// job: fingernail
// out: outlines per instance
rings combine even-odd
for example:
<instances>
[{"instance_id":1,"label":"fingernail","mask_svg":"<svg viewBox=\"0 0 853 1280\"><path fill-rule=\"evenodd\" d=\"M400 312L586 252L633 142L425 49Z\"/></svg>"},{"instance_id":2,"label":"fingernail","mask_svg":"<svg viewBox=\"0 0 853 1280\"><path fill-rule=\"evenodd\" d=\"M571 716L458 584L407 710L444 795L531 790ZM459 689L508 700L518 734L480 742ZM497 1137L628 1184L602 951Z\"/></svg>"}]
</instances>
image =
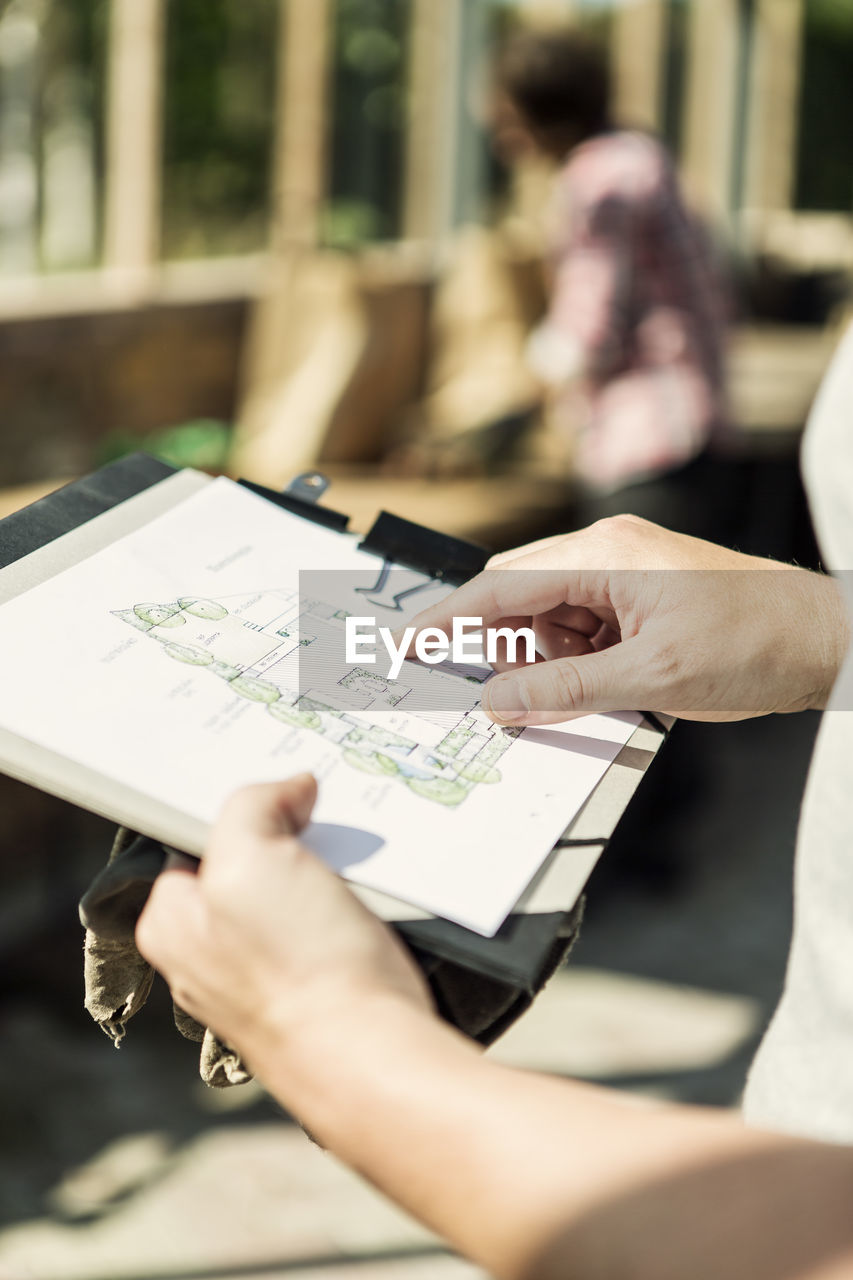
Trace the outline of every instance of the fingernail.
<instances>
[{"instance_id":1,"label":"fingernail","mask_svg":"<svg viewBox=\"0 0 853 1280\"><path fill-rule=\"evenodd\" d=\"M516 679L499 677L490 681L485 687L482 702L485 710L495 721L507 724L513 724L526 718L530 710L524 691Z\"/></svg>"}]
</instances>

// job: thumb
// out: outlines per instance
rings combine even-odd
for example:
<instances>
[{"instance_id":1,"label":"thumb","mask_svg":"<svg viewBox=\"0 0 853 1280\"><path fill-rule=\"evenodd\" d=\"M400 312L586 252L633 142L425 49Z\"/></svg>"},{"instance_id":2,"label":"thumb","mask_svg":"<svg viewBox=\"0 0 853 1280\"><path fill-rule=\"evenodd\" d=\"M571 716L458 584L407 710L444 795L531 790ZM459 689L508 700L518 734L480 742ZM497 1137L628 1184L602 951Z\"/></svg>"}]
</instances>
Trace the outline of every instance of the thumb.
<instances>
[{"instance_id":1,"label":"thumb","mask_svg":"<svg viewBox=\"0 0 853 1280\"><path fill-rule=\"evenodd\" d=\"M495 677L487 683L483 691L482 708L491 719L502 725L543 725L556 724L594 713L640 709L650 701L650 682L638 640L633 638L596 653L541 662Z\"/></svg>"},{"instance_id":2,"label":"thumb","mask_svg":"<svg viewBox=\"0 0 853 1280\"><path fill-rule=\"evenodd\" d=\"M174 952L199 930L203 909L197 877L181 869L173 868L164 870L154 883L145 906L137 922L135 932L136 945L141 955L161 973L170 966Z\"/></svg>"},{"instance_id":3,"label":"thumb","mask_svg":"<svg viewBox=\"0 0 853 1280\"><path fill-rule=\"evenodd\" d=\"M312 775L305 773L280 782L258 784L244 787L232 794L225 803L218 818L207 852L207 857L216 856L217 850L239 849L240 843L251 837L272 838L297 835L308 825L317 795L317 784Z\"/></svg>"}]
</instances>

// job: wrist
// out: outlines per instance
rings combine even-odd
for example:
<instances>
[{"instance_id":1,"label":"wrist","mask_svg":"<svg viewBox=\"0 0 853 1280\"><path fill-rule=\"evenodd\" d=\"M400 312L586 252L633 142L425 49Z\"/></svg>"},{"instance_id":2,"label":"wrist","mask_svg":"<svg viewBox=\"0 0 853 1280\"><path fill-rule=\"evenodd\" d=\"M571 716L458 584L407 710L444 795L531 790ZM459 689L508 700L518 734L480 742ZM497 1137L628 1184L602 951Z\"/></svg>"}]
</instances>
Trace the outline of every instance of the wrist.
<instances>
[{"instance_id":1,"label":"wrist","mask_svg":"<svg viewBox=\"0 0 853 1280\"><path fill-rule=\"evenodd\" d=\"M840 584L832 577L814 574L819 595L819 605L816 609L814 650L816 657L814 679L814 692L809 702L809 710L824 710L828 703L834 686L846 657L851 639L850 621Z\"/></svg>"},{"instance_id":2,"label":"wrist","mask_svg":"<svg viewBox=\"0 0 853 1280\"><path fill-rule=\"evenodd\" d=\"M426 1078L433 1084L446 1070L454 1077L471 1065L480 1066L481 1049L442 1021L426 1007L393 990L365 991L336 984L335 991L311 993L297 1014L291 1003L285 1015L269 1016L244 1047L248 1061L267 1089L302 1123L323 1146L350 1161L361 1146L361 1130L410 1107L418 1099Z\"/></svg>"}]
</instances>

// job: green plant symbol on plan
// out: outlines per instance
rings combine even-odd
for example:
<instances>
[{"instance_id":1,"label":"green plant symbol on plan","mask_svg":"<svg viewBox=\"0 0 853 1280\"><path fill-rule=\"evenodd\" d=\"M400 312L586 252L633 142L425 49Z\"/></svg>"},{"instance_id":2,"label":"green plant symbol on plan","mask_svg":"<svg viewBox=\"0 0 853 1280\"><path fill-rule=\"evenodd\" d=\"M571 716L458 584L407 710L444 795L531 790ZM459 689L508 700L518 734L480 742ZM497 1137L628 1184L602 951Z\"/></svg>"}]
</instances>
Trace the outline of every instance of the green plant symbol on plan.
<instances>
[{"instance_id":1,"label":"green plant symbol on plan","mask_svg":"<svg viewBox=\"0 0 853 1280\"><path fill-rule=\"evenodd\" d=\"M210 666L213 662L213 655L208 651L198 646L188 645L182 645L171 641L163 643L164 650L170 658L190 665L201 666Z\"/></svg>"},{"instance_id":2,"label":"green plant symbol on plan","mask_svg":"<svg viewBox=\"0 0 853 1280\"><path fill-rule=\"evenodd\" d=\"M250 701L269 704L275 703L281 696L281 691L274 685L269 682L251 676L239 675L228 682L232 690Z\"/></svg>"},{"instance_id":3,"label":"green plant symbol on plan","mask_svg":"<svg viewBox=\"0 0 853 1280\"><path fill-rule=\"evenodd\" d=\"M154 604L139 604L134 607L133 612L139 621L152 627L166 627L171 628L186 625L186 620L182 615L179 605L175 604L170 605Z\"/></svg>"},{"instance_id":4,"label":"green plant symbol on plan","mask_svg":"<svg viewBox=\"0 0 853 1280\"><path fill-rule=\"evenodd\" d=\"M207 599L194 597L180 597L177 602L180 609L193 616L208 620L218 621L228 616L228 610L218 602Z\"/></svg>"},{"instance_id":5,"label":"green plant symbol on plan","mask_svg":"<svg viewBox=\"0 0 853 1280\"><path fill-rule=\"evenodd\" d=\"M145 602L113 613L118 619L157 640L165 654L174 661L210 671L221 679L236 696L261 706L280 724L327 737L341 749L341 758L351 769L408 787L411 792L429 802L452 808L460 805L478 785L494 785L502 779L497 764L518 731L486 732L473 713L468 713L428 753L415 741L384 727L360 719L318 699L298 696L257 675L248 674L245 668L203 646L225 633L191 637L205 643L180 643L173 633L193 618L216 624L229 616L229 610L219 602L202 597L183 596L166 603ZM370 693L393 707L407 691L403 684L377 678L373 673L356 667L340 683L352 692ZM274 633L283 639L295 638L285 626Z\"/></svg>"}]
</instances>

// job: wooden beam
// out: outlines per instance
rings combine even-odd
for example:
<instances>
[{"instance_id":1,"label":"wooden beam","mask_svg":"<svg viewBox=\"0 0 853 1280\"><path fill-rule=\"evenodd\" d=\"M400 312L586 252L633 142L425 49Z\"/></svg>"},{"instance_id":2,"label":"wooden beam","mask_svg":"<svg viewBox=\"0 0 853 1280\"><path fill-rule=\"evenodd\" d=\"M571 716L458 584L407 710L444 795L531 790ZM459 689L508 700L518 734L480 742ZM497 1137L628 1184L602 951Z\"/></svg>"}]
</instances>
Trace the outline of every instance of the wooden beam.
<instances>
[{"instance_id":1,"label":"wooden beam","mask_svg":"<svg viewBox=\"0 0 853 1280\"><path fill-rule=\"evenodd\" d=\"M756 0L756 15L750 74L749 104L744 199L744 207L752 211L774 211L791 209L795 178L798 120L801 83L804 0Z\"/></svg>"},{"instance_id":2,"label":"wooden beam","mask_svg":"<svg viewBox=\"0 0 853 1280\"><path fill-rule=\"evenodd\" d=\"M453 226L461 76L460 57L463 0L413 0L411 41L408 125L404 187L404 234L407 239L436 242L449 233Z\"/></svg>"},{"instance_id":3,"label":"wooden beam","mask_svg":"<svg viewBox=\"0 0 853 1280\"><path fill-rule=\"evenodd\" d=\"M519 20L526 26L534 28L541 27L545 28L564 25L577 17L581 6L578 0L527 0L518 11Z\"/></svg>"},{"instance_id":4,"label":"wooden beam","mask_svg":"<svg viewBox=\"0 0 853 1280\"><path fill-rule=\"evenodd\" d=\"M664 51L667 27L667 0L640 0L640 2L621 6L614 12L611 60L614 84L614 116L617 123L626 126L656 130L660 127L663 96Z\"/></svg>"},{"instance_id":5,"label":"wooden beam","mask_svg":"<svg viewBox=\"0 0 853 1280\"><path fill-rule=\"evenodd\" d=\"M160 247L164 0L110 0L107 82L107 115L105 229L104 264L125 274L146 276L156 263Z\"/></svg>"},{"instance_id":6,"label":"wooden beam","mask_svg":"<svg viewBox=\"0 0 853 1280\"><path fill-rule=\"evenodd\" d=\"M731 211L732 178L736 140L735 129L743 126L736 118L738 91L738 64L740 29L738 0L693 0L689 14L686 92L686 111L682 168L685 184L695 203L709 214L727 220Z\"/></svg>"},{"instance_id":7,"label":"wooden beam","mask_svg":"<svg viewBox=\"0 0 853 1280\"><path fill-rule=\"evenodd\" d=\"M280 0L279 73L276 114L274 173L275 177L274 240L278 248L310 247L317 244L321 238L322 215L328 189L328 145L331 90L329 82L332 56L333 12L332 0Z\"/></svg>"}]
</instances>

